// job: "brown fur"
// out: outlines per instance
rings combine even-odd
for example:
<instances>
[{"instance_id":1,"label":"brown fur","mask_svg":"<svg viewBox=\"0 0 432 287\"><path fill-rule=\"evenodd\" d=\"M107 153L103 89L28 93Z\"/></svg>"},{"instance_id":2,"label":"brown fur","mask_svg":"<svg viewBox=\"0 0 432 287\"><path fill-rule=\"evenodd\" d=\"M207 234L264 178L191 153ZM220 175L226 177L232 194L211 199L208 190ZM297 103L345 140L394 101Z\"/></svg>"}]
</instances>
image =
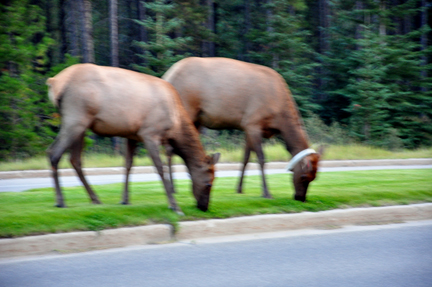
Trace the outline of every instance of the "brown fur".
<instances>
[{"instance_id":1,"label":"brown fur","mask_svg":"<svg viewBox=\"0 0 432 287\"><path fill-rule=\"evenodd\" d=\"M138 141L143 141L163 181L168 198L170 207L178 212L182 212L172 196L173 188L170 182L164 179L161 161L159 155L159 145L173 146L173 151L181 156L185 161L191 174L193 185L193 192L201 209L207 210L210 190L208 185L212 183L214 177L213 160L205 155L198 136L183 107L176 91L169 83L158 78L118 68L97 66L92 64L78 64L65 69L53 78L47 80L50 100L60 109L62 117L62 124L60 132L56 140L47 152L49 156L52 166L57 198L57 207L65 206L58 180L57 166L62 155L67 149L71 149L71 162L87 191L93 203L101 203L86 181L81 169L81 153L85 131L88 127L97 134L107 136L119 136L127 138L126 173L126 182L123 194L123 204L129 204L128 187L128 177L132 164L133 154Z\"/></svg>"},{"instance_id":2,"label":"brown fur","mask_svg":"<svg viewBox=\"0 0 432 287\"><path fill-rule=\"evenodd\" d=\"M267 67L225 58L200 58L192 57L180 61L171 67L162 77L173 85L178 91L185 108L196 127L203 126L213 129L239 129L246 132L246 147L243 167L237 192L241 193L244 171L249 159L250 151L256 152L262 170L263 190L263 196L270 198L264 175L264 156L261 145L261 137L268 138L276 134L281 134L287 149L293 156L309 147L307 137L302 125L302 121L295 102L285 81L277 72ZM294 184L296 188L296 197L305 197L307 188L303 183L307 180L307 184L315 178L319 159L319 154L313 154L304 159L309 162L309 169L305 170L298 165L294 170ZM302 187L297 183L302 181Z\"/></svg>"}]
</instances>

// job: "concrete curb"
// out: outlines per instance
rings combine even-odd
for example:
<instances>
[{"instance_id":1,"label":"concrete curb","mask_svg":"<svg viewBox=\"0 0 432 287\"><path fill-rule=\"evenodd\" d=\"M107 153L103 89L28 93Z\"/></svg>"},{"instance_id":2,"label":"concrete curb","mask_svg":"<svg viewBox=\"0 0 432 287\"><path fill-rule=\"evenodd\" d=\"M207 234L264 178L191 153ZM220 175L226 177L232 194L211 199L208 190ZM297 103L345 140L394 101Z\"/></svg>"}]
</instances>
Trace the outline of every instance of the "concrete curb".
<instances>
[{"instance_id":1,"label":"concrete curb","mask_svg":"<svg viewBox=\"0 0 432 287\"><path fill-rule=\"evenodd\" d=\"M284 214L262 215L224 219L217 219L186 222L180 222L178 230L174 232L172 226L160 224L156 225L105 230L98 232L77 232L26 237L13 239L0 239L0 257L7 257L35 255L57 252L72 252L137 245L161 243L177 240L183 241L209 237L252 234L257 233L294 230L296 229L337 227L347 225L359 225L382 224L409 221L428 220L432 219L432 203L425 203L403 206L396 206L365 208L342 209L318 212L305 212L294 214Z\"/></svg>"},{"instance_id":2,"label":"concrete curb","mask_svg":"<svg viewBox=\"0 0 432 287\"><path fill-rule=\"evenodd\" d=\"M417 159L395 159L373 160L338 160L320 161L320 167L348 167L371 166L413 165L432 165L432 158L421 158ZM34 178L51 177L51 170L27 170L25 171L16 171L0 172L0 179L27 178ZM109 168L83 168L85 175L101 175L124 174L125 170L124 167L113 167ZM229 170L238 170L242 167L240 163L220 163L216 165L216 169L220 171ZM139 166L131 168L131 173L137 174L156 173L155 168L152 166ZM265 164L266 169L283 169L287 166L288 162L270 162ZM58 171L60 176L76 176L74 169L62 169ZM184 165L176 165L172 167L174 172L186 172L187 170ZM259 165L256 163L249 163L247 167L248 170L255 170L259 169Z\"/></svg>"},{"instance_id":3,"label":"concrete curb","mask_svg":"<svg viewBox=\"0 0 432 287\"><path fill-rule=\"evenodd\" d=\"M88 250L109 248L122 247L132 245L154 244L172 240L172 226L161 224L157 225L143 226L104 230L97 232L91 231L66 233L60 234L52 234L9 239L0 239L0 258L19 256L36 255L45 254L55 252L74 252Z\"/></svg>"},{"instance_id":4,"label":"concrete curb","mask_svg":"<svg viewBox=\"0 0 432 287\"><path fill-rule=\"evenodd\" d=\"M364 208L342 209L318 212L305 212L294 214L280 214L262 215L224 219L217 219L188 222L181 222L179 231L175 235L177 240L186 240L198 238L233 235L267 232L283 231L299 229L349 225L387 223L407 221L432 219L432 204L420 204L404 206L395 206L371 208Z\"/></svg>"}]
</instances>

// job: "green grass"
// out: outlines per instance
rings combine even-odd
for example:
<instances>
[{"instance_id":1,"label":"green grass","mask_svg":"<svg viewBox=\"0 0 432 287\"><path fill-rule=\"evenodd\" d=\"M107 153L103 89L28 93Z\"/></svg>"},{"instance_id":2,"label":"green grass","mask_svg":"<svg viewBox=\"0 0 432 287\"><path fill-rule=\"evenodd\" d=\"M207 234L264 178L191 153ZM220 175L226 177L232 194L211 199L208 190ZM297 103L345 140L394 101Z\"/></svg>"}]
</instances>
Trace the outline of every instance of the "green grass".
<instances>
[{"instance_id":1,"label":"green grass","mask_svg":"<svg viewBox=\"0 0 432 287\"><path fill-rule=\"evenodd\" d=\"M10 237L82 230L97 230L127 226L133 226L160 223L176 224L179 220L190 220L233 217L246 215L288 213L328 210L332 209L365 206L380 206L426 202L432 202L432 170L428 169L419 170L393 170L320 173L318 179L312 183L308 193L308 201L304 203L293 200L293 188L289 174L268 175L269 188L275 199L269 200L261 197L261 181L259 176L246 176L244 194L235 194L236 178L217 178L213 189L209 212L203 212L195 208L195 201L190 191L190 180L177 180L175 184L178 192L175 196L185 215L181 218L167 208L167 201L160 181L130 184L132 205L124 206L119 204L123 184L113 184L94 187L104 205L91 205L82 187L64 188L67 208L62 209L54 207L54 193L51 188L40 189L19 193L0 193L0 237Z\"/></svg>"},{"instance_id":2,"label":"green grass","mask_svg":"<svg viewBox=\"0 0 432 287\"><path fill-rule=\"evenodd\" d=\"M432 147L413 150L407 150L391 151L369 146L359 145L332 145L325 149L323 159L326 160L345 160L368 159L397 159L420 158L432 158Z\"/></svg>"},{"instance_id":3,"label":"green grass","mask_svg":"<svg viewBox=\"0 0 432 287\"><path fill-rule=\"evenodd\" d=\"M326 148L323 157L324 160L333 160L376 159L395 159L418 158L432 158L432 147L414 150L390 151L373 147L360 145L347 145L343 146L331 145ZM4 162L0 162L0 171L25 170L33 170L50 169L47 156L39 156L29 159ZM124 157L119 155L93 154L85 154L83 161L83 167L115 167L124 165ZM265 145L264 150L267 161L288 161L291 157L284 147L279 143L274 145ZM237 149L229 150L225 149L220 149L213 151L207 153L220 152L221 156L220 162L242 162L243 158L243 149ZM141 166L152 165L151 159L144 156L136 156L134 159L134 166ZM65 154L60 163L60 168L72 168L68 160L68 156ZM182 163L181 159L175 156L173 159L175 164ZM256 161L255 154L252 152L251 161Z\"/></svg>"}]
</instances>

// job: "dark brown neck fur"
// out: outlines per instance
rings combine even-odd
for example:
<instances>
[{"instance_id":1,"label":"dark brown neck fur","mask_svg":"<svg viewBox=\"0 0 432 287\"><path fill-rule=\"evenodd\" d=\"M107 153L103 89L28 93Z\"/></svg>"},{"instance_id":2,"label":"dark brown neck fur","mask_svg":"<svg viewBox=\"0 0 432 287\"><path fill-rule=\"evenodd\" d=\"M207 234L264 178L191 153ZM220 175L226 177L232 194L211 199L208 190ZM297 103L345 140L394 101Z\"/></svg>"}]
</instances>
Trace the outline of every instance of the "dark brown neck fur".
<instances>
[{"instance_id":1,"label":"dark brown neck fur","mask_svg":"<svg viewBox=\"0 0 432 287\"><path fill-rule=\"evenodd\" d=\"M180 130L175 134L177 135L168 141L173 148L173 152L182 158L190 171L192 172L194 168L201 167L205 161L206 155L200 141L198 132L190 121L185 114L185 117L182 117Z\"/></svg>"},{"instance_id":2,"label":"dark brown neck fur","mask_svg":"<svg viewBox=\"0 0 432 287\"><path fill-rule=\"evenodd\" d=\"M280 132L285 142L287 150L293 156L305 149L309 148L308 139L307 135L304 129L304 125L299 112L296 104L291 93L285 83L287 98L286 96L287 102L286 101L287 106L285 114L282 115L281 120L281 128Z\"/></svg>"}]
</instances>

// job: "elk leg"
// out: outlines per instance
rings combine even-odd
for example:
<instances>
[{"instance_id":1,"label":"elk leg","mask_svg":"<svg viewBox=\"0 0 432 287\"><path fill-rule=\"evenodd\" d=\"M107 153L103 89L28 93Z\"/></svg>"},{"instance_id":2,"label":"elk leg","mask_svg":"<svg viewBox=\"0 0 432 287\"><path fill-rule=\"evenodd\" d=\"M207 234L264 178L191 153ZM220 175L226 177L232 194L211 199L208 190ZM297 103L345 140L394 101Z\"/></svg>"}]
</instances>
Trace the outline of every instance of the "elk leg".
<instances>
[{"instance_id":1,"label":"elk leg","mask_svg":"<svg viewBox=\"0 0 432 287\"><path fill-rule=\"evenodd\" d=\"M248 131L246 132L247 136L247 139L249 143L252 150L256 153L260 166L262 178L262 196L265 198L272 198L268 190L265 177L264 168L265 160L263 151L262 146L262 136L261 131Z\"/></svg>"},{"instance_id":2,"label":"elk leg","mask_svg":"<svg viewBox=\"0 0 432 287\"><path fill-rule=\"evenodd\" d=\"M67 128L62 128L54 143L48 148L47 154L51 164L52 169L52 173L54 181L56 196L56 203L57 201L56 207L65 207L64 200L59 181L58 174L58 164L61 158L64 153L72 144L79 136L80 131L76 129L80 127L78 125L75 130L70 130Z\"/></svg>"},{"instance_id":3,"label":"elk leg","mask_svg":"<svg viewBox=\"0 0 432 287\"><path fill-rule=\"evenodd\" d=\"M130 172L133 162L133 158L135 150L137 145L137 141L131 139L127 139L127 143L125 161L126 172L125 183L122 198L121 204L125 205L129 204L129 188L128 190L129 182L129 176Z\"/></svg>"},{"instance_id":4,"label":"elk leg","mask_svg":"<svg viewBox=\"0 0 432 287\"><path fill-rule=\"evenodd\" d=\"M246 141L245 151L244 155L243 166L241 171L240 178L237 190L237 193L243 193L242 188L244 176L245 171L247 164L249 160L251 150L248 142Z\"/></svg>"},{"instance_id":5,"label":"elk leg","mask_svg":"<svg viewBox=\"0 0 432 287\"><path fill-rule=\"evenodd\" d=\"M95 204L101 204L101 203L97 196L92 189L85 178L82 170L81 157L83 146L85 133L82 133L78 139L72 144L70 154L70 162L75 170L77 174L84 186L89 196L92 203Z\"/></svg>"},{"instance_id":6,"label":"elk leg","mask_svg":"<svg viewBox=\"0 0 432 287\"><path fill-rule=\"evenodd\" d=\"M173 195L173 188L171 182L167 179L165 179L163 171L163 167L161 159L160 160L158 145L155 141L147 138L145 141L145 145L150 155L159 174L164 185L169 204L169 208L170 208L180 215L184 215L183 214L180 208L177 204Z\"/></svg>"},{"instance_id":7,"label":"elk leg","mask_svg":"<svg viewBox=\"0 0 432 287\"><path fill-rule=\"evenodd\" d=\"M65 207L63 194L62 193L59 182L58 173L58 164L64 152L67 148L67 145L57 137L55 141L50 147L47 152L49 160L50 160L52 169L52 175L54 180L56 199L56 207Z\"/></svg>"},{"instance_id":8,"label":"elk leg","mask_svg":"<svg viewBox=\"0 0 432 287\"><path fill-rule=\"evenodd\" d=\"M172 192L175 193L173 177L172 168L172 164L173 148L171 146L167 145L165 148L167 157L168 165L169 178L173 188L172 187Z\"/></svg>"}]
</instances>

